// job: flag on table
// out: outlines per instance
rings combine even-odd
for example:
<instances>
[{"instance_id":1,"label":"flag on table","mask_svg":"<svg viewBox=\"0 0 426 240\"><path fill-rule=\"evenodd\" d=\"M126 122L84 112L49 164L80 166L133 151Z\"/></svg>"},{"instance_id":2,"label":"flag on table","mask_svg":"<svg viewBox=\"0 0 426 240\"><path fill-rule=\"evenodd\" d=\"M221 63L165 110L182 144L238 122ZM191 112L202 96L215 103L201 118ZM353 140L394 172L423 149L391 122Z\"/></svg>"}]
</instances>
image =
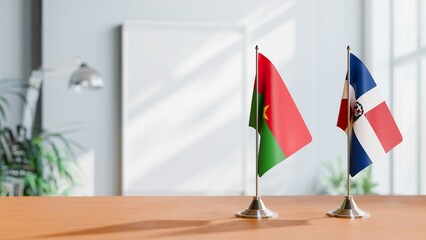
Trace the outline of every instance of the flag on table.
<instances>
[{"instance_id":1,"label":"flag on table","mask_svg":"<svg viewBox=\"0 0 426 240\"><path fill-rule=\"evenodd\" d=\"M350 150L350 174L352 177L376 160L382 157L402 141L402 136L383 97L380 94L377 85L366 67L355 55L350 54L350 86L348 86L348 81L346 76L345 84L337 124L338 127L347 132L348 124L348 103L347 88L349 87L350 94L351 116L352 136Z\"/></svg>"},{"instance_id":2,"label":"flag on table","mask_svg":"<svg viewBox=\"0 0 426 240\"><path fill-rule=\"evenodd\" d=\"M259 127L258 131L261 137L259 150L258 165L258 174L261 176L277 164L289 157L312 140L310 133L287 88L278 72L272 63L262 54L258 53L258 107ZM251 108L249 126L256 128L256 81L255 84Z\"/></svg>"}]
</instances>

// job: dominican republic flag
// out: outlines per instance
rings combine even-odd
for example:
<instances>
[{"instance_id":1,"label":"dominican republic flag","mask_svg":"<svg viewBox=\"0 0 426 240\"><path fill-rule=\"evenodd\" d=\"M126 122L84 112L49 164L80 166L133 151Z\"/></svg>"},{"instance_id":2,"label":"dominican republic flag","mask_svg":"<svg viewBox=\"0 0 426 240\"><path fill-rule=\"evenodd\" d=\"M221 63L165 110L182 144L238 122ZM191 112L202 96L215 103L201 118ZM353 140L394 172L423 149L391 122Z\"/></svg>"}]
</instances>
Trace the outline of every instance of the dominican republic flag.
<instances>
[{"instance_id":1,"label":"dominican republic flag","mask_svg":"<svg viewBox=\"0 0 426 240\"><path fill-rule=\"evenodd\" d=\"M347 108L348 104L347 88L349 87L350 95L352 136L350 150L350 174L352 177L372 163L372 161L379 159L402 141L402 136L398 128L386 103L381 95L375 82L370 73L363 63L354 55L350 53L350 86L348 86L348 81L346 78L337 124L338 127L347 132L348 126Z\"/></svg>"}]
</instances>

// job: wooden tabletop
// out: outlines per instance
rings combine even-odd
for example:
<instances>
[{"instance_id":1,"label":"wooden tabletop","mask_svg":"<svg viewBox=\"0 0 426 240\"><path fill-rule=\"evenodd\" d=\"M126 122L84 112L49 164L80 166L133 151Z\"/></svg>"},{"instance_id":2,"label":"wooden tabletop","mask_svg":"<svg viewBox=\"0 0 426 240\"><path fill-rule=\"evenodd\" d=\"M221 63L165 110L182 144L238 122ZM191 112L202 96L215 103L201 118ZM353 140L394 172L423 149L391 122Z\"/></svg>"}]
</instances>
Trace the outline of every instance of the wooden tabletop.
<instances>
[{"instance_id":1,"label":"wooden tabletop","mask_svg":"<svg viewBox=\"0 0 426 240\"><path fill-rule=\"evenodd\" d=\"M359 207L371 213L371 218L352 220L326 217L325 213L339 206L344 197L338 196L296 196L280 197L262 197L265 203L270 209L279 212L278 218L270 220L250 220L233 217L236 212L248 207L252 197L67 197L0 197L0 239L222 239L337 239L375 239L426 239L426 196L356 196L355 199Z\"/></svg>"}]
</instances>

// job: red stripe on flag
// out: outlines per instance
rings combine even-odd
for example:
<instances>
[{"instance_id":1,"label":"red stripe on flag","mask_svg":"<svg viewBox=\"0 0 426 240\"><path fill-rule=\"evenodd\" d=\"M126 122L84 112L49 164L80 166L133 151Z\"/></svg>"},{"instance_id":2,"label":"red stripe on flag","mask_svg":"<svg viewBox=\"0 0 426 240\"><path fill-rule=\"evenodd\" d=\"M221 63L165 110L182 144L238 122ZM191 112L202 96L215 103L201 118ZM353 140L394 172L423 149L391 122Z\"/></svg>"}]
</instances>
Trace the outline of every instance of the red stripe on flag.
<instances>
[{"instance_id":1,"label":"red stripe on flag","mask_svg":"<svg viewBox=\"0 0 426 240\"><path fill-rule=\"evenodd\" d=\"M266 112L268 119L266 122L284 153L287 158L311 141L312 138L304 121L280 75L274 66L266 57L259 53L259 64L258 68L259 76L259 92L263 94L264 100L264 106L270 105L269 106Z\"/></svg>"},{"instance_id":2,"label":"red stripe on flag","mask_svg":"<svg viewBox=\"0 0 426 240\"><path fill-rule=\"evenodd\" d=\"M339 112L337 123L337 126L343 130L344 131L345 131L348 125L348 110L347 112L348 106L348 99L341 99L341 103L340 107Z\"/></svg>"},{"instance_id":3,"label":"red stripe on flag","mask_svg":"<svg viewBox=\"0 0 426 240\"><path fill-rule=\"evenodd\" d=\"M388 152L402 141L402 136L396 124L386 103L382 101L382 103L378 105L374 108L365 114L365 116L369 122L377 136L383 147L386 153Z\"/></svg>"}]
</instances>

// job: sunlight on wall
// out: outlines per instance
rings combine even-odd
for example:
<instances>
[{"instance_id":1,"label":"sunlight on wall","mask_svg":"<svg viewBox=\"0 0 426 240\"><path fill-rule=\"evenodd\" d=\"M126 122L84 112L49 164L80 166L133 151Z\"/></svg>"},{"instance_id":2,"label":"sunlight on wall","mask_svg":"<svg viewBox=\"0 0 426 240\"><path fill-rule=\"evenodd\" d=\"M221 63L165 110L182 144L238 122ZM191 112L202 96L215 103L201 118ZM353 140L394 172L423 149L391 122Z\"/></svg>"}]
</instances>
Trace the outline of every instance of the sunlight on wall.
<instances>
[{"instance_id":1,"label":"sunlight on wall","mask_svg":"<svg viewBox=\"0 0 426 240\"><path fill-rule=\"evenodd\" d=\"M279 71L306 121L312 123L308 127L313 133L319 119L317 114L337 114L337 104L341 95L342 79L327 81L328 92L338 89L335 99L330 102L336 102L336 110L330 108L324 109L320 113L317 109L318 96L315 82L322 81L330 76L316 75L317 65L335 70L335 62L340 60L322 56L328 60L318 64L318 56L314 47L310 48L305 45L324 40L313 33L317 26L314 6L308 11L294 1L276 2L266 2L237 21L237 25L208 24L204 27L191 23L184 27L176 23L157 25L142 24L142 31L132 33L134 38L125 38L124 43L134 47L125 49L123 71L128 83L124 85L128 95L124 108L125 118L123 178L123 191L124 195L145 194L241 194L250 195L254 193L255 176L254 129L247 127L255 73L255 45L259 44L261 52L270 59ZM314 142L271 170L261 178L261 194L267 194L314 194L322 159L318 157L319 146L323 143L314 137ZM334 120L323 128L336 130L328 135L329 141L335 141L334 133L342 135L336 128ZM339 43L344 41L340 34L334 42ZM305 1L309 5L315 1ZM332 152L340 152L339 148Z\"/></svg>"},{"instance_id":2,"label":"sunlight on wall","mask_svg":"<svg viewBox=\"0 0 426 240\"><path fill-rule=\"evenodd\" d=\"M288 62L292 60L294 61L294 52L296 48L295 35L296 23L295 19L290 19L283 23L261 37L258 42L260 46L263 46L263 51L270 60L273 61L274 65L285 70L286 75L288 75ZM286 79L286 82L292 80ZM275 46L272 48L269 46Z\"/></svg>"},{"instance_id":3,"label":"sunlight on wall","mask_svg":"<svg viewBox=\"0 0 426 240\"><path fill-rule=\"evenodd\" d=\"M399 57L406 54L410 53L416 50L417 42L417 35L418 37L417 28L418 24L417 19L417 0L395 0L394 12L395 20L394 19L395 24L394 39L395 39L394 52L394 57Z\"/></svg>"},{"instance_id":4,"label":"sunlight on wall","mask_svg":"<svg viewBox=\"0 0 426 240\"><path fill-rule=\"evenodd\" d=\"M425 133L423 123L425 118L424 107L426 103L424 97L425 90L423 75L422 57L426 52L422 47L422 43L426 29L425 19L422 13L425 3L421 0L395 0L391 1L381 0L368 3L369 16L367 32L366 50L369 54L368 58L372 64L373 75L377 73L380 83L385 88L387 97L392 108L393 114L403 136L403 142L389 153L390 159L385 159L378 164L373 166L373 175L379 183L379 194L424 194L426 169L423 162L425 151L424 143Z\"/></svg>"},{"instance_id":5,"label":"sunlight on wall","mask_svg":"<svg viewBox=\"0 0 426 240\"><path fill-rule=\"evenodd\" d=\"M399 67L395 69L394 92L394 116L399 125L400 130L404 138L402 143L398 147L394 149L394 160L395 166L394 170L395 182L395 194L416 194L417 190L417 171L413 171L417 166L418 153L417 148L418 144L417 143L418 132L417 123L418 119L417 108L417 96L416 91L418 87L416 80L417 67L413 62Z\"/></svg>"},{"instance_id":6,"label":"sunlight on wall","mask_svg":"<svg viewBox=\"0 0 426 240\"><path fill-rule=\"evenodd\" d=\"M233 49L237 46L242 46L242 34L243 28L241 28L241 33L235 32L235 27L233 30L231 27L229 32L222 30L227 28L227 26L212 26L218 28L219 31L224 31L221 33L217 33L207 39L202 43L194 49L191 48L191 50L187 52L185 58L181 59L173 69L172 75L174 79L183 78L193 72L219 54L225 51L229 51L230 48Z\"/></svg>"},{"instance_id":7,"label":"sunlight on wall","mask_svg":"<svg viewBox=\"0 0 426 240\"><path fill-rule=\"evenodd\" d=\"M264 2L263 4L259 5L257 10L250 14L238 23L247 26L247 31L252 32L267 25L270 22L280 17L284 14L286 14L291 10L294 5L294 1L290 0L291 1L284 1L279 4L272 2Z\"/></svg>"}]
</instances>

